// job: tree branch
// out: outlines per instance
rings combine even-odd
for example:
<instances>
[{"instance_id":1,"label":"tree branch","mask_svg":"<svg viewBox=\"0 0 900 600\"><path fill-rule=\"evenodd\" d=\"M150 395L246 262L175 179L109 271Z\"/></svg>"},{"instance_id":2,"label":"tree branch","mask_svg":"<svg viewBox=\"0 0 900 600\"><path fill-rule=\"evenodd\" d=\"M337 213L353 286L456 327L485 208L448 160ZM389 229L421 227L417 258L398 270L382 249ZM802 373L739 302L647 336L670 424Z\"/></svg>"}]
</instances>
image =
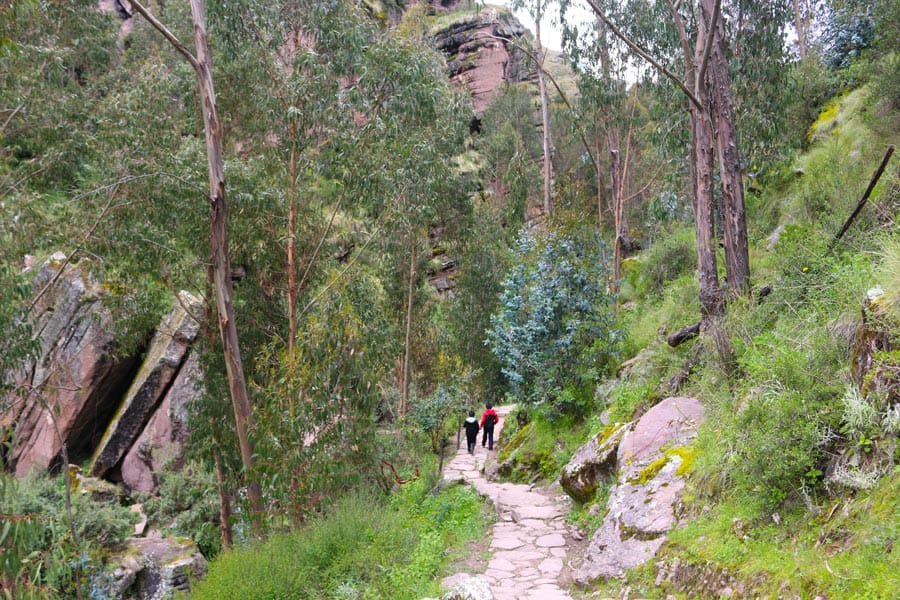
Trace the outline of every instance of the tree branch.
<instances>
[{"instance_id":1,"label":"tree branch","mask_svg":"<svg viewBox=\"0 0 900 600\"><path fill-rule=\"evenodd\" d=\"M612 23L602 10L595 0L586 0L595 13L614 34L636 53L643 58L673 82L687 97L698 109L703 108L700 102L695 96L677 76L664 66L653 58L625 35Z\"/></svg>"},{"instance_id":2,"label":"tree branch","mask_svg":"<svg viewBox=\"0 0 900 600\"><path fill-rule=\"evenodd\" d=\"M713 44L716 34L721 7L721 0L716 0L712 17L707 32L707 38L701 63L699 66L698 81L702 82L704 80Z\"/></svg>"},{"instance_id":3,"label":"tree branch","mask_svg":"<svg viewBox=\"0 0 900 600\"><path fill-rule=\"evenodd\" d=\"M195 70L199 72L200 65L197 59L181 41L162 23L137 0L130 0L131 7L140 14L158 31L167 39L180 54L182 54Z\"/></svg>"}]
</instances>

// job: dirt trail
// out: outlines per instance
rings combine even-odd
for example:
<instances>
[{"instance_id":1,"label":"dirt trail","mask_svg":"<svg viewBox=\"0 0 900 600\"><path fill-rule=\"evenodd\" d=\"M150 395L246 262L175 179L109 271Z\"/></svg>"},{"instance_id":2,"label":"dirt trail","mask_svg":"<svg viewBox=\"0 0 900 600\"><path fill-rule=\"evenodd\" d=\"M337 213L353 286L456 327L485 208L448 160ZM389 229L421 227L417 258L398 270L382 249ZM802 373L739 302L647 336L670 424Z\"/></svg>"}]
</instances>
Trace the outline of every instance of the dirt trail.
<instances>
[{"instance_id":1,"label":"dirt trail","mask_svg":"<svg viewBox=\"0 0 900 600\"><path fill-rule=\"evenodd\" d=\"M553 494L530 485L492 482L485 479L482 470L486 459L496 460L496 453L480 446L480 435L474 456L467 454L464 443L459 452L445 467L444 477L448 480L463 480L494 503L499 517L493 528L490 553L484 573L490 584L495 600L573 600L561 583L566 576L567 566L567 529L564 517L568 510L568 498L561 494ZM507 416L514 406L496 407L501 417L500 423L495 427L495 440L499 438Z\"/></svg>"}]
</instances>

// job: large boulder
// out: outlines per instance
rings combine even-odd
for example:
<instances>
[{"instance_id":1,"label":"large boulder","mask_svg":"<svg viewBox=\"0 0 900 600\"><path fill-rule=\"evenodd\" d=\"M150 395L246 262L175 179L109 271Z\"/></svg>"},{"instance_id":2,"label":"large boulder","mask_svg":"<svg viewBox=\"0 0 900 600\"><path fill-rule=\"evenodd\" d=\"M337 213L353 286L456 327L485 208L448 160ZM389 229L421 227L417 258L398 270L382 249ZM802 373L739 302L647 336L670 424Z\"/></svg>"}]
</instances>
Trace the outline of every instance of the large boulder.
<instances>
[{"instance_id":1,"label":"large boulder","mask_svg":"<svg viewBox=\"0 0 900 600\"><path fill-rule=\"evenodd\" d=\"M159 406L184 365L188 352L199 330L199 324L203 308L203 301L182 290L169 314L165 317L155 334L140 370L132 383L106 433L96 449L89 469L91 474L99 477L107 475L121 460L138 439L153 414ZM182 387L191 385L186 382L182 382ZM147 455L148 451L144 450L143 455Z\"/></svg>"},{"instance_id":2,"label":"large boulder","mask_svg":"<svg viewBox=\"0 0 900 600\"><path fill-rule=\"evenodd\" d=\"M649 561L665 542L665 534L677 524L676 508L685 485L684 476L689 469L693 451L688 447L704 417L704 408L698 399L685 397L663 399L639 419L632 430L627 432L618 447L617 462L619 484L611 491L603 524L593 536L583 563L576 572L575 581L584 585L601 578L621 577L627 570Z\"/></svg>"},{"instance_id":3,"label":"large boulder","mask_svg":"<svg viewBox=\"0 0 900 600\"><path fill-rule=\"evenodd\" d=\"M115 360L113 352L112 317L101 302L106 290L91 276L87 264L68 263L64 254L56 253L38 270L34 280L34 301L30 318L37 348L34 358L28 361L15 373L5 375L17 391L0 398L0 439L12 442L4 460L20 477L35 469L43 470L60 463L64 443L72 462L89 452L99 439L115 409L117 400L133 374L137 362L132 359Z\"/></svg>"},{"instance_id":4,"label":"large boulder","mask_svg":"<svg viewBox=\"0 0 900 600\"><path fill-rule=\"evenodd\" d=\"M559 480L561 485L568 495L578 502L587 503L593 499L600 482L605 478L611 478L616 472L618 447L626 432L630 430L632 424L615 423L592 437L589 441L576 451L568 463L562 470Z\"/></svg>"},{"instance_id":5,"label":"large boulder","mask_svg":"<svg viewBox=\"0 0 900 600\"><path fill-rule=\"evenodd\" d=\"M103 597L120 598L136 598L142 600L168 600L177 597L187 597L191 582L205 576L208 565L194 542L180 538L163 538L155 535L145 538L131 538L127 540L121 553L112 559L115 566L110 578L111 582L104 592Z\"/></svg>"}]
</instances>

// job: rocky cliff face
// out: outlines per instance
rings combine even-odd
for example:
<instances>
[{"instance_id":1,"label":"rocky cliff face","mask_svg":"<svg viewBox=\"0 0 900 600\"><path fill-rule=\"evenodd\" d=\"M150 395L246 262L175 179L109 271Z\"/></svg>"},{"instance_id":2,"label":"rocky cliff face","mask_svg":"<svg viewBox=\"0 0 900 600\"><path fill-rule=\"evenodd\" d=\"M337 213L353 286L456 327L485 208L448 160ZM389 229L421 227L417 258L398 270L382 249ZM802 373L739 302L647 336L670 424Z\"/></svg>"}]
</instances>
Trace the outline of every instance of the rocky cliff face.
<instances>
[{"instance_id":1,"label":"rocky cliff face","mask_svg":"<svg viewBox=\"0 0 900 600\"><path fill-rule=\"evenodd\" d=\"M503 84L534 80L536 76L534 69L528 64L527 55L516 47L526 35L526 30L512 14L486 8L476 15L461 16L459 20L434 33L434 46L447 56L450 79L458 86L469 92L476 115L480 116L499 92ZM437 10L454 8L457 2L433 2Z\"/></svg>"},{"instance_id":2,"label":"rocky cliff face","mask_svg":"<svg viewBox=\"0 0 900 600\"><path fill-rule=\"evenodd\" d=\"M14 384L15 390L1 399L0 437L12 442L4 460L21 477L33 469L46 469L60 463L64 443L72 460L89 452L103 433L106 423L115 411L115 398L127 384L136 367L134 359L116 360L112 358L114 351L110 315L102 306L101 297L104 292L84 266L65 264L65 255L55 254L39 271L34 279L35 301L32 322L37 345L36 357L28 362L16 373L6 375L6 380Z\"/></svg>"},{"instance_id":3,"label":"rocky cliff face","mask_svg":"<svg viewBox=\"0 0 900 600\"><path fill-rule=\"evenodd\" d=\"M111 316L102 301L105 289L94 280L85 264L68 264L64 255L56 254L41 267L34 279L35 303L32 319L37 345L36 357L4 379L14 384L14 391L0 398L0 438L9 444L4 461L20 477L34 470L57 468L65 458L74 463L93 455L91 473L125 483L130 489L152 492L157 488L153 473L169 461L178 461L186 434L186 405L199 394L200 373L195 358L190 358L190 348L199 330L198 319L203 309L199 300L182 291L158 329L142 360L137 357L116 358Z\"/></svg>"}]
</instances>

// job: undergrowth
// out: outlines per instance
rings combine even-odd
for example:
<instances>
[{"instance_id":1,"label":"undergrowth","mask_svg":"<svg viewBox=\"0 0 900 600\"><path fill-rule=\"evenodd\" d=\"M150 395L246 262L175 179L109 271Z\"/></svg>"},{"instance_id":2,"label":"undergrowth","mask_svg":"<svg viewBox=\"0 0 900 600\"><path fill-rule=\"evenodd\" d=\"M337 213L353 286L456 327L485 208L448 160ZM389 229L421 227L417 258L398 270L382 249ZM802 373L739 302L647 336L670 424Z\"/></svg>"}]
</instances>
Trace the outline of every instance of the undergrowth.
<instances>
[{"instance_id":1,"label":"undergrowth","mask_svg":"<svg viewBox=\"0 0 900 600\"><path fill-rule=\"evenodd\" d=\"M416 599L429 595L438 595L440 588L436 581L447 562L448 552L483 535L487 519L481 499L468 487L455 486L433 493L424 479L409 483L391 497L367 494L344 498L330 510L301 529L273 536L265 543L243 547L222 554L211 563L208 576L192 590L192 599L241 598L247 600L268 598L359 599Z\"/></svg>"}]
</instances>

